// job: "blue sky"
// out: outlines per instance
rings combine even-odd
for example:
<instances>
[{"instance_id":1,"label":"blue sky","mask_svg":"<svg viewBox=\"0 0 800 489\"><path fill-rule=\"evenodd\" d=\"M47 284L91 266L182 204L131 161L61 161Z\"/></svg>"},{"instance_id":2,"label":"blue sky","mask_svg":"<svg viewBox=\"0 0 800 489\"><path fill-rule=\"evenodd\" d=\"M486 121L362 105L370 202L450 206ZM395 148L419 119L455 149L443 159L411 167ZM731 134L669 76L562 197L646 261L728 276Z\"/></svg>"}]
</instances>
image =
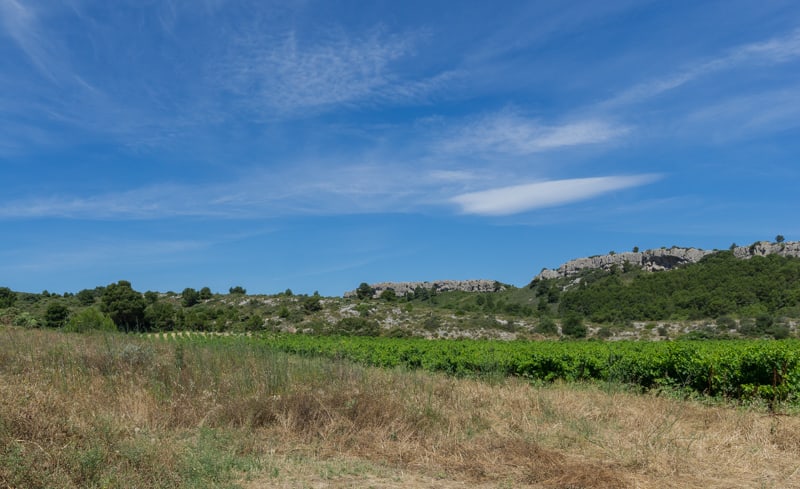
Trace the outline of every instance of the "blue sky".
<instances>
[{"instance_id":1,"label":"blue sky","mask_svg":"<svg viewBox=\"0 0 800 489\"><path fill-rule=\"evenodd\" d=\"M542 269L576 257L622 250L677 245L719 249L777 236L800 239L800 7L795 1L683 1L435 2L246 1L200 0L182 1L0 0L0 285L27 291L76 291L127 279L140 291L209 287L220 292L239 284L252 293L299 292L338 295L362 282L486 278L523 286Z\"/></svg>"}]
</instances>

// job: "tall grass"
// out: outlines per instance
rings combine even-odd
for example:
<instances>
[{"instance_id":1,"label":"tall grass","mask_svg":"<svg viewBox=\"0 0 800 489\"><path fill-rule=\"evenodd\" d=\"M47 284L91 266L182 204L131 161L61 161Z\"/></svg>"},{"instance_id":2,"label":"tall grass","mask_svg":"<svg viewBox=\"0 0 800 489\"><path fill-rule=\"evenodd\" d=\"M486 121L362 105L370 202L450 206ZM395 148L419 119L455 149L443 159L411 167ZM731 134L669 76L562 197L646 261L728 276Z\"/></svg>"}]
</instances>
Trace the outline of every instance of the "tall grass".
<instances>
[{"instance_id":1,"label":"tall grass","mask_svg":"<svg viewBox=\"0 0 800 489\"><path fill-rule=\"evenodd\" d=\"M0 329L0 488L140 487L388 487L411 486L445 487L449 485L564 488L669 487L790 487L797 482L800 422L794 417L769 417L759 413L704 406L582 385L534 387L518 380L479 381L418 372L370 369L339 360L289 356L253 342L222 341L205 343L159 341L116 334L88 335L7 328ZM351 483L331 484L337 477Z\"/></svg>"}]
</instances>

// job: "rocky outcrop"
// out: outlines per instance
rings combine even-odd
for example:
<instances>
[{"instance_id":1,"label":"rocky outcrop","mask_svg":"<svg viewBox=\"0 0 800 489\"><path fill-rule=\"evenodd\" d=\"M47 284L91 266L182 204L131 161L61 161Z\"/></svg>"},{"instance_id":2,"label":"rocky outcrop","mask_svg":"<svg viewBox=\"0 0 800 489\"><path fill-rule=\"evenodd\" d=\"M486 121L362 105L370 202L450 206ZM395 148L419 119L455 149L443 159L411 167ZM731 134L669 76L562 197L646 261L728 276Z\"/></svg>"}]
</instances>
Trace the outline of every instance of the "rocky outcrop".
<instances>
[{"instance_id":1,"label":"rocky outcrop","mask_svg":"<svg viewBox=\"0 0 800 489\"><path fill-rule=\"evenodd\" d=\"M373 297L377 298L386 290L393 290L397 296L404 296L419 287L437 292L455 291L476 292L492 292L505 290L506 286L497 281L487 280L441 280L443 281L407 282L385 282L370 284L374 292ZM344 297L352 297L356 296L356 290L345 292Z\"/></svg>"},{"instance_id":2,"label":"rocky outcrop","mask_svg":"<svg viewBox=\"0 0 800 489\"><path fill-rule=\"evenodd\" d=\"M741 246L733 248L733 253L735 257L745 259L755 256L765 256L773 254L784 256L800 257L800 242L796 241L792 242L775 243L767 241L760 241L748 246Z\"/></svg>"},{"instance_id":3,"label":"rocky outcrop","mask_svg":"<svg viewBox=\"0 0 800 489\"><path fill-rule=\"evenodd\" d=\"M648 250L641 252L627 252L575 259L565 263L555 270L547 269L542 270L534 279L548 279L569 277L588 269L600 269L609 270L614 267L635 266L648 271L655 271L666 270L700 261L706 255L717 252L717 250L712 251L693 248L672 247L659 249ZM764 256L772 254L800 257L800 242L773 243L766 241L761 241L748 246L739 246L732 249L734 256L741 259L748 259L754 256Z\"/></svg>"}]
</instances>

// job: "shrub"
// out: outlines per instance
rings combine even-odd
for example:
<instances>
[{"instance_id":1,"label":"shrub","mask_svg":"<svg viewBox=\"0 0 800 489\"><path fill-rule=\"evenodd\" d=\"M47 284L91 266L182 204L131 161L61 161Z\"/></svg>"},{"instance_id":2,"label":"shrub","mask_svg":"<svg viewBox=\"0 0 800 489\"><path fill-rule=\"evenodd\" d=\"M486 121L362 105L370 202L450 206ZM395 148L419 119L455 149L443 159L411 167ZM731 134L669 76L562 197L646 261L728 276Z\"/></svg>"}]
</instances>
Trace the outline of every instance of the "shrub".
<instances>
[{"instance_id":1,"label":"shrub","mask_svg":"<svg viewBox=\"0 0 800 489\"><path fill-rule=\"evenodd\" d=\"M575 338L584 338L587 334L587 327L584 325L582 316L571 314L565 317L562 322L562 332L565 336L569 336Z\"/></svg>"},{"instance_id":2,"label":"shrub","mask_svg":"<svg viewBox=\"0 0 800 489\"><path fill-rule=\"evenodd\" d=\"M16 294L12 290L7 287L0 287L0 308L5 308L13 306L13 305L16 300Z\"/></svg>"},{"instance_id":3,"label":"shrub","mask_svg":"<svg viewBox=\"0 0 800 489\"><path fill-rule=\"evenodd\" d=\"M67 321L70 312L68 307L60 302L53 302L48 305L45 314L45 326L52 328L59 328L64 326Z\"/></svg>"},{"instance_id":4,"label":"shrub","mask_svg":"<svg viewBox=\"0 0 800 489\"><path fill-rule=\"evenodd\" d=\"M13 325L28 328L37 328L41 326L41 324L39 320L29 312L22 312L16 316L13 321Z\"/></svg>"},{"instance_id":5,"label":"shrub","mask_svg":"<svg viewBox=\"0 0 800 489\"><path fill-rule=\"evenodd\" d=\"M380 328L377 322L368 320L361 317L349 317L341 320L336 324L336 332L344 335L363 336L378 336L380 333Z\"/></svg>"},{"instance_id":6,"label":"shrub","mask_svg":"<svg viewBox=\"0 0 800 489\"><path fill-rule=\"evenodd\" d=\"M107 315L95 308L91 307L83 310L73 315L69 320L64 327L65 331L76 332L101 331L116 331L117 329L111 318Z\"/></svg>"},{"instance_id":7,"label":"shrub","mask_svg":"<svg viewBox=\"0 0 800 489\"><path fill-rule=\"evenodd\" d=\"M548 317L542 317L539 322L534 328L534 332L545 335L554 335L558 334L558 328L556 324L552 318Z\"/></svg>"}]
</instances>

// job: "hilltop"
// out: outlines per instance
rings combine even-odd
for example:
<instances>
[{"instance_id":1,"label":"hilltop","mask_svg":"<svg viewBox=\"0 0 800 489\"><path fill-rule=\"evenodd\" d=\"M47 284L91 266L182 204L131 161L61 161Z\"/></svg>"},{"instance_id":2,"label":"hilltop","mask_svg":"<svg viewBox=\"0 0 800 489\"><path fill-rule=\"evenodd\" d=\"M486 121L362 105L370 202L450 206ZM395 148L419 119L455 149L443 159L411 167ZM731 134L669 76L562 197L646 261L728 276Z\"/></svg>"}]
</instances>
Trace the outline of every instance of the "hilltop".
<instances>
[{"instance_id":1,"label":"hilltop","mask_svg":"<svg viewBox=\"0 0 800 489\"><path fill-rule=\"evenodd\" d=\"M674 246L670 248L651 249L641 252L637 251L617 253L612 253L570 260L554 270L544 268L534 279L551 279L564 278L576 275L583 271L600 269L608 271L615 267L634 266L646 271L661 271L696 263L708 255L719 252L719 250L706 250L695 248L687 248ZM790 257L800 257L800 242L778 242L760 241L748 246L733 246L729 249L735 258L744 259L749 259L756 256L776 255Z\"/></svg>"}]
</instances>

